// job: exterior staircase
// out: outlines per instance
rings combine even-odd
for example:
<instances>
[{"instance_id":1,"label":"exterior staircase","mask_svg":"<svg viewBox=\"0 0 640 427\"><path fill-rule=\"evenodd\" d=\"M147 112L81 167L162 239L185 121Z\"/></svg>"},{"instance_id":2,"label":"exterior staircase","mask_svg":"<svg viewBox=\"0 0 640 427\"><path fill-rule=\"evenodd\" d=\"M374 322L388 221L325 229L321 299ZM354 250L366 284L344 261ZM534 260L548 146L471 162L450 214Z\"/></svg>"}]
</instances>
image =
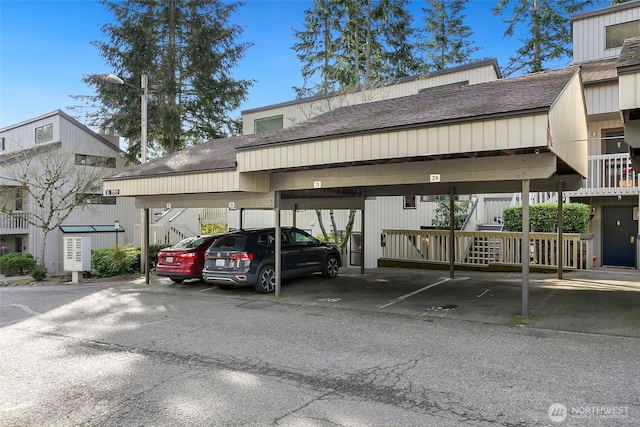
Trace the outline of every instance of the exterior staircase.
<instances>
[{"instance_id":1,"label":"exterior staircase","mask_svg":"<svg viewBox=\"0 0 640 427\"><path fill-rule=\"evenodd\" d=\"M501 257L501 240L497 238L494 238L489 235L485 237L475 237L470 241L468 251L467 249L466 263L487 265L493 262L500 261ZM477 226L476 227L476 231L491 231L500 232L503 228L503 224L482 224Z\"/></svg>"}]
</instances>

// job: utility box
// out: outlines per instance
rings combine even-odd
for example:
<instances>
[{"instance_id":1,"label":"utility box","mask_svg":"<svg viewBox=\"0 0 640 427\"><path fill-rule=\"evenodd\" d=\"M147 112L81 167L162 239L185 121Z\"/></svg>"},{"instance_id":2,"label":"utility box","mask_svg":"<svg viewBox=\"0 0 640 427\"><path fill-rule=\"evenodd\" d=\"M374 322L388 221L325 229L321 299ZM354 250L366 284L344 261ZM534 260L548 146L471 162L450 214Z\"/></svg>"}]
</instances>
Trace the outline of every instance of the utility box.
<instances>
[{"instance_id":1,"label":"utility box","mask_svg":"<svg viewBox=\"0 0 640 427\"><path fill-rule=\"evenodd\" d=\"M88 237L63 237L64 250L64 271L72 271L72 282L77 283L79 278L79 272L88 271L91 269L91 239Z\"/></svg>"}]
</instances>

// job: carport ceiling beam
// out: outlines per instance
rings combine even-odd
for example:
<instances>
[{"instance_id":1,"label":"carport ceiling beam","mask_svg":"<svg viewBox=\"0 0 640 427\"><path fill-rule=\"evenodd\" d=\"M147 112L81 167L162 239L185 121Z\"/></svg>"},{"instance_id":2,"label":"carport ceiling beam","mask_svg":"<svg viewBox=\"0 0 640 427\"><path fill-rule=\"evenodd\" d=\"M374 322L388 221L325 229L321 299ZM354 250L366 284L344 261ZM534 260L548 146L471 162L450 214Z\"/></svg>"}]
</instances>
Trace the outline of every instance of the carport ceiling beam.
<instances>
[{"instance_id":1,"label":"carport ceiling beam","mask_svg":"<svg viewBox=\"0 0 640 427\"><path fill-rule=\"evenodd\" d=\"M275 173L271 177L271 190L293 190L323 188L354 187L365 187L387 185L402 185L432 182L431 176L437 175L440 181L447 184L470 182L505 181L520 181L525 177L532 180L550 178L556 171L556 157L552 152L526 155L472 158L432 161L372 165Z\"/></svg>"}]
</instances>

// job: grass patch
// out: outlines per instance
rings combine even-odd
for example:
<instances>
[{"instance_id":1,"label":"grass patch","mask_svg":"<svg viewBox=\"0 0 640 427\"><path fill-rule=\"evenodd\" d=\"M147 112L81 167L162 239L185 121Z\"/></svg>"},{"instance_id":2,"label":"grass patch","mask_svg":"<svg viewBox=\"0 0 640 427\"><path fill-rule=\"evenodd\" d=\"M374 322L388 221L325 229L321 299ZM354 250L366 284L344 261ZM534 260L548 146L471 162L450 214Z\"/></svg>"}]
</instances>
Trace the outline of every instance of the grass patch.
<instances>
[{"instance_id":1,"label":"grass patch","mask_svg":"<svg viewBox=\"0 0 640 427\"><path fill-rule=\"evenodd\" d=\"M531 325L533 324L534 320L533 316L529 316L513 315L508 320L508 324L511 326L526 326Z\"/></svg>"}]
</instances>

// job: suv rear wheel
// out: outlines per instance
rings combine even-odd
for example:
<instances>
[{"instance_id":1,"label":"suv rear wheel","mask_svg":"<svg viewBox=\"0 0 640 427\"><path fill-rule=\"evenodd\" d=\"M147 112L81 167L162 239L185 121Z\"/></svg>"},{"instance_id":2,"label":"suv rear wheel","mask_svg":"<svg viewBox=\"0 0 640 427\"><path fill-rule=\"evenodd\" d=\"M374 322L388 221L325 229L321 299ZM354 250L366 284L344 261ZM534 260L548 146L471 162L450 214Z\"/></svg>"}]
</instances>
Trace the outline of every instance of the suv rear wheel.
<instances>
[{"instance_id":1,"label":"suv rear wheel","mask_svg":"<svg viewBox=\"0 0 640 427\"><path fill-rule=\"evenodd\" d=\"M256 291L263 294L275 292L275 282L276 284L275 275L275 271L273 266L264 266L260 271L255 287Z\"/></svg>"},{"instance_id":2,"label":"suv rear wheel","mask_svg":"<svg viewBox=\"0 0 640 427\"><path fill-rule=\"evenodd\" d=\"M338 258L334 255L329 255L326 260L322 274L325 278L334 278L338 275L339 265Z\"/></svg>"}]
</instances>

